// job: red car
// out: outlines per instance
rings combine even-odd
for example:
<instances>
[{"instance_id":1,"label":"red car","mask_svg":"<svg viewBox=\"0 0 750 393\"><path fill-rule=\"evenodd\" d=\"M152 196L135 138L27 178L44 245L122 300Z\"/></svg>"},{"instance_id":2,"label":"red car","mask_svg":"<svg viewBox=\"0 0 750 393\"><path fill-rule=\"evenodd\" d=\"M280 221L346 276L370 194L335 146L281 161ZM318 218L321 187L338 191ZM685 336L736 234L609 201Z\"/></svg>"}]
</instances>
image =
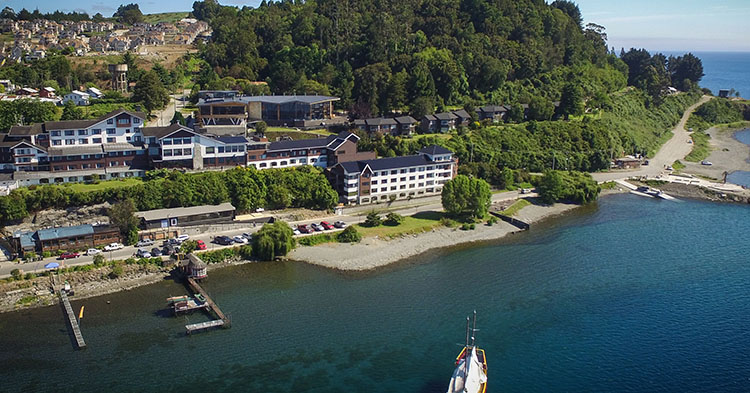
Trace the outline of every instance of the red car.
<instances>
[{"instance_id":1,"label":"red car","mask_svg":"<svg viewBox=\"0 0 750 393\"><path fill-rule=\"evenodd\" d=\"M314 230L313 230L306 225L298 225L298 229L301 233L305 233L305 234L314 232Z\"/></svg>"},{"instance_id":2,"label":"red car","mask_svg":"<svg viewBox=\"0 0 750 393\"><path fill-rule=\"evenodd\" d=\"M198 251L199 250L206 250L207 248L206 244L201 240L197 240L196 242Z\"/></svg>"},{"instance_id":3,"label":"red car","mask_svg":"<svg viewBox=\"0 0 750 393\"><path fill-rule=\"evenodd\" d=\"M326 230L330 230L334 228L334 226L329 223L325 221L323 221L319 224Z\"/></svg>"},{"instance_id":4,"label":"red car","mask_svg":"<svg viewBox=\"0 0 750 393\"><path fill-rule=\"evenodd\" d=\"M72 259L80 257L80 254L76 252L65 252L59 256L59 259L63 260L68 259Z\"/></svg>"}]
</instances>

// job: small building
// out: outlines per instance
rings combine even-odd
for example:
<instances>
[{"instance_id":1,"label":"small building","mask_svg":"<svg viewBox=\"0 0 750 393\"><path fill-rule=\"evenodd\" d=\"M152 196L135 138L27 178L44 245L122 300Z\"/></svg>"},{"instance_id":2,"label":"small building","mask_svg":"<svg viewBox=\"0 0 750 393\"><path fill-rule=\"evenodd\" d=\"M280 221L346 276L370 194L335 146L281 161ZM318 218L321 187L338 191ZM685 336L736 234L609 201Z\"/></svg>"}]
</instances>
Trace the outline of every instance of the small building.
<instances>
[{"instance_id":1,"label":"small building","mask_svg":"<svg viewBox=\"0 0 750 393\"><path fill-rule=\"evenodd\" d=\"M120 231L117 228L109 226L95 226L88 224L83 225L45 229L28 232L16 232L13 237L17 251L22 255L27 252L34 251L40 253L47 251L53 252L60 250L74 251L75 250L81 250L111 243L121 241Z\"/></svg>"},{"instance_id":2,"label":"small building","mask_svg":"<svg viewBox=\"0 0 750 393\"><path fill-rule=\"evenodd\" d=\"M16 95L21 96L37 96L39 92L38 91L38 90L31 88L26 87L19 89L16 91Z\"/></svg>"},{"instance_id":3,"label":"small building","mask_svg":"<svg viewBox=\"0 0 750 393\"><path fill-rule=\"evenodd\" d=\"M73 90L73 91L65 95L62 101L63 105L70 101L72 101L75 105L80 106L85 106L89 104L90 95L88 93L82 92L78 90Z\"/></svg>"},{"instance_id":4,"label":"small building","mask_svg":"<svg viewBox=\"0 0 750 393\"><path fill-rule=\"evenodd\" d=\"M408 116L401 116L394 119L398 125L398 131L399 135L406 136L411 136L415 131L416 126L418 123L418 121L412 117L407 115Z\"/></svg>"},{"instance_id":5,"label":"small building","mask_svg":"<svg viewBox=\"0 0 750 393\"><path fill-rule=\"evenodd\" d=\"M99 99L104 98L104 94L98 88L94 87L89 87L86 92L90 97L92 99Z\"/></svg>"},{"instance_id":6,"label":"small building","mask_svg":"<svg viewBox=\"0 0 750 393\"><path fill-rule=\"evenodd\" d=\"M721 98L729 98L730 92L730 90L728 89L720 89L718 93L718 96Z\"/></svg>"},{"instance_id":7,"label":"small building","mask_svg":"<svg viewBox=\"0 0 750 393\"><path fill-rule=\"evenodd\" d=\"M140 219L140 227L143 229L149 229L162 228L167 229L171 227L184 226L206 225L220 223L233 222L235 215L235 208L229 202L218 205L208 205L188 207L160 209L140 212L136 212L134 215Z\"/></svg>"},{"instance_id":8,"label":"small building","mask_svg":"<svg viewBox=\"0 0 750 393\"><path fill-rule=\"evenodd\" d=\"M49 98L54 98L55 96L56 91L54 88L50 87L44 87L44 88L40 90L39 95L40 97Z\"/></svg>"},{"instance_id":9,"label":"small building","mask_svg":"<svg viewBox=\"0 0 750 393\"><path fill-rule=\"evenodd\" d=\"M502 122L508 110L505 106L499 105L488 105L476 109L477 116L480 121L486 120L490 120L492 122Z\"/></svg>"},{"instance_id":10,"label":"small building","mask_svg":"<svg viewBox=\"0 0 750 393\"><path fill-rule=\"evenodd\" d=\"M198 257L191 253L187 255L188 259L187 269L186 274L190 277L196 279L202 279L207 277L207 265Z\"/></svg>"},{"instance_id":11,"label":"small building","mask_svg":"<svg viewBox=\"0 0 750 393\"><path fill-rule=\"evenodd\" d=\"M641 161L633 157L622 157L624 158L619 158L615 160L615 166L621 169L635 169L641 167Z\"/></svg>"}]
</instances>

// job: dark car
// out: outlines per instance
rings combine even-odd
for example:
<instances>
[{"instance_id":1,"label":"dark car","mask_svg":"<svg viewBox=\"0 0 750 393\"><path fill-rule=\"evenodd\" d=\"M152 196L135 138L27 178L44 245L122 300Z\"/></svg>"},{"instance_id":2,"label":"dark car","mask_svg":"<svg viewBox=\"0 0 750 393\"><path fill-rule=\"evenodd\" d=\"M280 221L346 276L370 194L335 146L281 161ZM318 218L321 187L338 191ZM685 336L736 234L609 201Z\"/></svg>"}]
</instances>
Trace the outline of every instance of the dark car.
<instances>
[{"instance_id":1,"label":"dark car","mask_svg":"<svg viewBox=\"0 0 750 393\"><path fill-rule=\"evenodd\" d=\"M162 251L157 247L155 247L151 249L151 255L156 257L161 256L162 256Z\"/></svg>"},{"instance_id":2,"label":"dark car","mask_svg":"<svg viewBox=\"0 0 750 393\"><path fill-rule=\"evenodd\" d=\"M177 248L172 245L166 245L162 250L162 255L168 255L170 256L176 253L177 253Z\"/></svg>"},{"instance_id":3,"label":"dark car","mask_svg":"<svg viewBox=\"0 0 750 393\"><path fill-rule=\"evenodd\" d=\"M229 245L233 244L234 241L230 237L226 236L218 236L214 238L214 242L220 245Z\"/></svg>"},{"instance_id":4,"label":"dark car","mask_svg":"<svg viewBox=\"0 0 750 393\"><path fill-rule=\"evenodd\" d=\"M306 225L298 225L297 229L302 233L306 233L305 234L314 232L314 230L310 228Z\"/></svg>"},{"instance_id":5,"label":"dark car","mask_svg":"<svg viewBox=\"0 0 750 393\"><path fill-rule=\"evenodd\" d=\"M66 253L62 253L59 257L59 259L63 260L66 259L72 259L80 257L80 254L76 252L64 252Z\"/></svg>"}]
</instances>

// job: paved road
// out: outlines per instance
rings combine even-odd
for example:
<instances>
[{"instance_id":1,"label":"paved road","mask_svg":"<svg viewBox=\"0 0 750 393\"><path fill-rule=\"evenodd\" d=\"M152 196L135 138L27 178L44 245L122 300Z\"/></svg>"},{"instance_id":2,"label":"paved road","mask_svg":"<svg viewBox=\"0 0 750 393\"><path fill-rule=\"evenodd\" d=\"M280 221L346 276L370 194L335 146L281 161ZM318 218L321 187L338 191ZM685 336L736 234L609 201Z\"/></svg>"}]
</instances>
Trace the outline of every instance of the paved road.
<instances>
[{"instance_id":1,"label":"paved road","mask_svg":"<svg viewBox=\"0 0 750 393\"><path fill-rule=\"evenodd\" d=\"M442 211L440 196L431 196L433 197L420 198L409 201L396 201L389 205L382 204L373 206L362 206L346 209L344 215L332 215L325 217L320 217L313 220L305 220L288 223L294 225L317 223L324 221L331 223L340 220L345 222L349 225L360 223L365 220L366 213L374 209L380 211L389 210L405 216L427 211ZM93 264L93 256L82 255L78 258L62 261L52 257L39 261L27 263L7 262L0 262L0 278L8 277L13 269L21 269L24 273L33 272L38 273L47 270L43 267L50 262L56 262L65 267ZM219 232L207 233L191 236L191 240L202 240L206 243L208 250L213 250L235 246L237 245L222 246L211 242L215 237L223 235L231 237L245 233L254 233L262 226L249 226L245 228ZM102 252L107 260L123 260L134 256L138 248L131 245L120 250L109 252ZM517 199L522 195L518 190L493 194L492 203ZM527 197L535 197L535 193L523 195ZM149 250L155 246L142 247Z\"/></svg>"},{"instance_id":2,"label":"paved road","mask_svg":"<svg viewBox=\"0 0 750 393\"><path fill-rule=\"evenodd\" d=\"M697 107L711 99L709 96L703 96L698 102L687 109L680 121L672 131L674 136L664 144L653 158L649 158L649 165L635 170L617 170L609 172L592 173L592 177L599 182L604 182L628 178L634 176L656 176L663 173L667 173L665 167L671 165L674 161L683 159L692 149L693 145L687 141L690 139L690 133L685 129L685 125L690 115Z\"/></svg>"},{"instance_id":3,"label":"paved road","mask_svg":"<svg viewBox=\"0 0 750 393\"><path fill-rule=\"evenodd\" d=\"M156 118L155 119L147 122L147 126L150 127L165 126L169 125L174 115L176 110L177 110L185 105L185 101L184 101L189 93L189 90L183 90L183 92L178 94L170 95L170 100L166 107L162 110L156 113L155 112Z\"/></svg>"}]
</instances>

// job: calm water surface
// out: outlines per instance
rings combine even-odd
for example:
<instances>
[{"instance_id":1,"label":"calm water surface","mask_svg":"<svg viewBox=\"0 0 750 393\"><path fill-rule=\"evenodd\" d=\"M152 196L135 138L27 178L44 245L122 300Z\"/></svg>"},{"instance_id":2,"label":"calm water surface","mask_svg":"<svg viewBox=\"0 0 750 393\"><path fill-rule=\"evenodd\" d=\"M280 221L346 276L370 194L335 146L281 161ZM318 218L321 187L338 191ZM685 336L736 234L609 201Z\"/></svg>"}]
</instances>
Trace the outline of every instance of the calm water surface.
<instances>
[{"instance_id":1,"label":"calm water surface","mask_svg":"<svg viewBox=\"0 0 750 393\"><path fill-rule=\"evenodd\" d=\"M165 297L185 292L178 284L164 282L115 295L72 302L75 309L86 306L82 327L89 349L73 351L59 306L0 315L0 391L129 392L133 391L218 392L444 392L464 333L464 316L476 308L479 315L478 341L488 352L491 392L747 392L750 388L750 307L748 292L750 280L750 207L736 205L658 201L627 195L602 198L599 203L500 242L435 253L370 274L343 274L294 262L240 266L212 272L205 286L233 321L233 328L184 337L185 319L161 315ZM205 321L205 315L193 314L189 322Z\"/></svg>"},{"instance_id":2,"label":"calm water surface","mask_svg":"<svg viewBox=\"0 0 750 393\"><path fill-rule=\"evenodd\" d=\"M734 171L727 176L727 180L728 182L740 185L747 187L750 187L750 172L746 171ZM745 144L750 145L750 129L746 129L735 132L734 138L741 142Z\"/></svg>"}]
</instances>

